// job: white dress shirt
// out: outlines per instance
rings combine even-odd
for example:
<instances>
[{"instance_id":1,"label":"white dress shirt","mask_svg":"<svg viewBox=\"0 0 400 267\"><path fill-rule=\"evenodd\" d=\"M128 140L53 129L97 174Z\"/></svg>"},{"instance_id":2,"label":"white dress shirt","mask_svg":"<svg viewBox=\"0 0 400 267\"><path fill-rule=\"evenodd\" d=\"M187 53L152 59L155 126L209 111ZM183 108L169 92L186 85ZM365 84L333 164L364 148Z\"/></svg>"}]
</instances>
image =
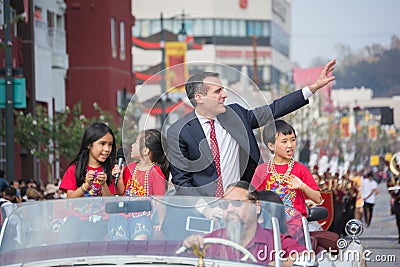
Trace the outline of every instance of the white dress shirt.
<instances>
[{"instance_id":1,"label":"white dress shirt","mask_svg":"<svg viewBox=\"0 0 400 267\"><path fill-rule=\"evenodd\" d=\"M232 183L236 182L240 180L239 152L239 145L226 130L225 130L217 119L215 119L214 122L215 129L220 155L221 174L224 188L224 191L226 191L227 186ZM195 112L198 118L203 130L209 144L210 146L210 133L211 129L209 119L202 116Z\"/></svg>"}]
</instances>

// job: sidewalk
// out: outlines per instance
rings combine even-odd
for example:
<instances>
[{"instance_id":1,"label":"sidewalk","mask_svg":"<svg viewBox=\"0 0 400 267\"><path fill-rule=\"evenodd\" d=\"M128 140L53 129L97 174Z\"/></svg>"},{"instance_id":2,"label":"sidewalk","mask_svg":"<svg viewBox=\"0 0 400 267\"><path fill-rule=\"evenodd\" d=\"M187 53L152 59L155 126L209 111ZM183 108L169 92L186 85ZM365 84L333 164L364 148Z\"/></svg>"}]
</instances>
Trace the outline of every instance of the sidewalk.
<instances>
[{"instance_id":1,"label":"sidewalk","mask_svg":"<svg viewBox=\"0 0 400 267\"><path fill-rule=\"evenodd\" d=\"M371 251L370 260L367 264L367 266L387 267L396 266L400 266L400 244L398 244L398 237L399 235L396 224L395 216L390 214L390 196L386 188L385 182L378 185L379 193L376 197L376 201L373 212L373 216L370 227L365 228L361 236L359 237L365 250Z\"/></svg>"}]
</instances>

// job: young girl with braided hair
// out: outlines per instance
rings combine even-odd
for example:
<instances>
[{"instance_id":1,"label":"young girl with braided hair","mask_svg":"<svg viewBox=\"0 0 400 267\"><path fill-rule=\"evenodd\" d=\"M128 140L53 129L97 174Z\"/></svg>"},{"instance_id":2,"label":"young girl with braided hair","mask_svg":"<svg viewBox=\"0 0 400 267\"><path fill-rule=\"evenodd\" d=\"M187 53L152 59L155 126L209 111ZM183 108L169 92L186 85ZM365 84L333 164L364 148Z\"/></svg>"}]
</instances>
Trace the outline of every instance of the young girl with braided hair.
<instances>
[{"instance_id":1,"label":"young girl with braided hair","mask_svg":"<svg viewBox=\"0 0 400 267\"><path fill-rule=\"evenodd\" d=\"M117 188L118 194L129 197L148 196L162 196L165 194L167 181L166 177L169 175L168 166L168 162L162 146L162 137L161 132L155 129L148 129L139 133L136 140L132 145L131 158L138 161L132 162L120 170L123 174L123 179L119 179L117 183ZM165 214L165 210L162 205L158 205L156 199L157 220L150 218L149 214L142 216L132 215L128 223L129 233L130 239L147 239L151 237L153 230L159 231Z\"/></svg>"}]
</instances>

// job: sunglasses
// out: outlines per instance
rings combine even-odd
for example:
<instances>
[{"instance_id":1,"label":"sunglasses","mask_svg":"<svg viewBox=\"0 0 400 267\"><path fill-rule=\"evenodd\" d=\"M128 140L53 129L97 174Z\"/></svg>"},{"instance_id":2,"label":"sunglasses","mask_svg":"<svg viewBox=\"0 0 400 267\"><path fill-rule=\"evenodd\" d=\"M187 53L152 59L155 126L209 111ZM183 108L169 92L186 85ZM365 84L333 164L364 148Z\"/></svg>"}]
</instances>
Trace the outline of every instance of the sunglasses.
<instances>
[{"instance_id":1,"label":"sunglasses","mask_svg":"<svg viewBox=\"0 0 400 267\"><path fill-rule=\"evenodd\" d=\"M232 206L237 208L241 206L246 202L248 203L249 201L254 203L255 199L245 199L243 200L224 200L219 204L222 209L227 209L231 203Z\"/></svg>"}]
</instances>

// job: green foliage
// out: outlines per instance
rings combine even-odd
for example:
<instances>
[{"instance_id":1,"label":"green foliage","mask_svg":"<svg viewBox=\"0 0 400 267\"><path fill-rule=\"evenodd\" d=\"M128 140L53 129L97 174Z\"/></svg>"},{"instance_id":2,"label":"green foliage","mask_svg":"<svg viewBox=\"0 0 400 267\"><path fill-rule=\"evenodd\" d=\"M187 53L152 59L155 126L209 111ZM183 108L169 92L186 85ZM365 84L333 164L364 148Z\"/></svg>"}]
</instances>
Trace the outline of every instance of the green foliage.
<instances>
[{"instance_id":1,"label":"green foliage","mask_svg":"<svg viewBox=\"0 0 400 267\"><path fill-rule=\"evenodd\" d=\"M119 120L118 125L115 123L115 119L113 115L108 111L106 111L102 110L100 106L96 103L93 104L95 110L99 113L99 116L91 119L91 122L97 121L101 121L108 125L113 131L116 140L116 146L119 147L122 143L120 122Z\"/></svg>"},{"instance_id":2,"label":"green foliage","mask_svg":"<svg viewBox=\"0 0 400 267\"><path fill-rule=\"evenodd\" d=\"M81 113L81 103L79 103L73 107L72 111L67 107L64 113L56 113L55 125L54 129L55 133L57 152L61 156L70 161L74 158L79 149L83 133L88 123L88 119ZM67 122L68 117L71 113L71 121Z\"/></svg>"},{"instance_id":3,"label":"green foliage","mask_svg":"<svg viewBox=\"0 0 400 267\"><path fill-rule=\"evenodd\" d=\"M119 112L121 116L119 117L123 118L123 125L121 125L121 126L123 130L121 137L122 135L122 146L129 151L133 142L135 141L139 131L138 122L139 119L142 114L142 108L143 110L141 103L135 98L133 102L131 102L131 104L127 106L125 114L124 115L123 110L119 111Z\"/></svg>"},{"instance_id":4,"label":"green foliage","mask_svg":"<svg viewBox=\"0 0 400 267\"><path fill-rule=\"evenodd\" d=\"M51 162L49 162L50 155L58 156L70 161L75 157L79 149L84 131L89 124L95 121L101 121L105 123L113 129L118 148L122 143L120 122L115 123L114 116L108 111L102 110L100 106L95 103L94 106L99 115L91 118L87 118L82 114L81 103L77 103L71 110L67 107L65 111L56 113L52 119L48 114L47 109L43 106L38 105L35 114L19 112L15 111L16 118L15 131L15 141L28 151L32 155L47 163L49 176ZM122 119L122 111L119 111L120 117Z\"/></svg>"},{"instance_id":5,"label":"green foliage","mask_svg":"<svg viewBox=\"0 0 400 267\"><path fill-rule=\"evenodd\" d=\"M16 140L20 145L29 150L31 154L41 159L45 159L50 153L54 153L54 147L50 140L54 140L53 138L52 123L48 116L47 111L44 107L38 106L36 110L36 114L34 117L31 113L25 114L22 112L15 112L16 118L15 136Z\"/></svg>"},{"instance_id":6,"label":"green foliage","mask_svg":"<svg viewBox=\"0 0 400 267\"><path fill-rule=\"evenodd\" d=\"M17 24L19 21L23 21L25 18L26 17L22 14L18 14L16 17L10 20L10 24ZM5 43L3 39L1 37L0 39L0 50L4 49L11 46L10 44ZM0 6L1 6L0 10L0 14L2 13L3 7L3 2L4 1L0 0ZM5 29L5 24L1 24L0 27L1 29Z\"/></svg>"}]
</instances>

